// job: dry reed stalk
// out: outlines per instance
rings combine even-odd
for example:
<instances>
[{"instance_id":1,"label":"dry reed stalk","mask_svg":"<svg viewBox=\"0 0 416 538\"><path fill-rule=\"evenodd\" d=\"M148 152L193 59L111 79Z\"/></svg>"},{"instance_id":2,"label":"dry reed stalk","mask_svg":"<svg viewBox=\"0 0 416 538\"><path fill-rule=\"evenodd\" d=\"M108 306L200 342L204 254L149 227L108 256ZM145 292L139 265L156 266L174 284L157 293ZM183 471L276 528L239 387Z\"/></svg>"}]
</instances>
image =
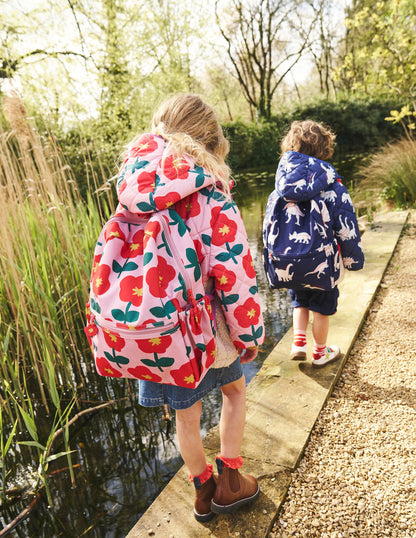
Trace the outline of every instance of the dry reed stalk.
<instances>
[{"instance_id":1,"label":"dry reed stalk","mask_svg":"<svg viewBox=\"0 0 416 538\"><path fill-rule=\"evenodd\" d=\"M74 332L74 315L80 319L83 314L83 307L77 300L75 313L66 309L66 295L72 290L77 290L87 279L82 269L85 263L77 241L77 229L79 197L68 169L62 165L52 136L45 148L37 133L27 123L23 107L15 95L5 101L5 111L13 129L12 133L0 133L0 204L5 210L0 213L0 266L7 279L3 284L2 294L10 312L15 344L15 352L24 372L30 367L34 370L43 402L47 407L47 400L44 387L48 375L42 358L45 351L66 366L60 371L61 381L72 382L72 363L64 346L69 343L70 350L76 351L78 346ZM78 359L78 355L75 351L72 358L79 374L83 373ZM20 375L15 379L20 392L24 392ZM60 309L60 320L57 319L57 304ZM86 290L82 296L86 300Z\"/></svg>"}]
</instances>

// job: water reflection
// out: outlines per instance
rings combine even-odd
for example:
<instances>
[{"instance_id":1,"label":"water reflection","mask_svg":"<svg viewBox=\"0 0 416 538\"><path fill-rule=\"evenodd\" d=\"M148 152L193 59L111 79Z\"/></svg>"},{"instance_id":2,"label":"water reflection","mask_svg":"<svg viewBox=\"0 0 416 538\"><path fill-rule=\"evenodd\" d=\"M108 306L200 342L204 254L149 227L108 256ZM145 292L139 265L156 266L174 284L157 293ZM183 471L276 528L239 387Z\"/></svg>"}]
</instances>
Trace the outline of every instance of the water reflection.
<instances>
[{"instance_id":1,"label":"water reflection","mask_svg":"<svg viewBox=\"0 0 416 538\"><path fill-rule=\"evenodd\" d=\"M71 448L75 451L71 458L74 465L76 486L72 489L69 472L63 468L67 461L63 458L55 462L50 469L53 506L48 508L46 496L42 496L28 518L15 528L9 535L27 538L78 537L84 536L101 538L124 537L183 463L177 447L174 420L170 423L163 419L163 408L143 408L137 404L136 383L131 380L110 380L94 375L88 382L88 390L80 396L87 408L114 398L116 403L96 413L85 415L71 429ZM266 340L256 360L243 366L247 382L253 378L267 355L291 325L291 308L287 291L270 291L263 272L261 230L266 201L274 183L274 171L267 170L260 173L249 174L237 182L235 197L245 222L256 270L266 329ZM218 424L221 405L221 393L218 389L203 399L202 434ZM5 508L0 512L0 523L6 524L15 518L30 501L24 501ZM14 454L24 468L30 466L30 453L22 447L20 454ZM55 453L65 449L57 444L53 446ZM45 416L45 434L49 425L50 419Z\"/></svg>"}]
</instances>

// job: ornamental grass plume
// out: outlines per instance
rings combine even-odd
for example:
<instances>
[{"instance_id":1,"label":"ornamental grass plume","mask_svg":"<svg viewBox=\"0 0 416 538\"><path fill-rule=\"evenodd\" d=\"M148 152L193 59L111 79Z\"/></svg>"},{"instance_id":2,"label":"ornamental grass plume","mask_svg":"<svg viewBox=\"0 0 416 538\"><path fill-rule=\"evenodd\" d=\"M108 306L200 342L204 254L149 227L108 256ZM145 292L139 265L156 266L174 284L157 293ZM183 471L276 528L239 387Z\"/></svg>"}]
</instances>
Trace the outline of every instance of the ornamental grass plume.
<instances>
[{"instance_id":1,"label":"ornamental grass plume","mask_svg":"<svg viewBox=\"0 0 416 538\"><path fill-rule=\"evenodd\" d=\"M27 122L26 111L21 100L16 91L12 91L7 95L5 97L3 107L3 111L13 133L18 138L20 146L27 148L29 143L30 135L29 127Z\"/></svg>"},{"instance_id":2,"label":"ornamental grass plume","mask_svg":"<svg viewBox=\"0 0 416 538\"><path fill-rule=\"evenodd\" d=\"M371 157L370 162L358 171L359 185L357 192L357 199L366 201L368 210L377 211L387 204L387 209L414 207L416 202L416 139L403 138L395 142L387 144Z\"/></svg>"}]
</instances>

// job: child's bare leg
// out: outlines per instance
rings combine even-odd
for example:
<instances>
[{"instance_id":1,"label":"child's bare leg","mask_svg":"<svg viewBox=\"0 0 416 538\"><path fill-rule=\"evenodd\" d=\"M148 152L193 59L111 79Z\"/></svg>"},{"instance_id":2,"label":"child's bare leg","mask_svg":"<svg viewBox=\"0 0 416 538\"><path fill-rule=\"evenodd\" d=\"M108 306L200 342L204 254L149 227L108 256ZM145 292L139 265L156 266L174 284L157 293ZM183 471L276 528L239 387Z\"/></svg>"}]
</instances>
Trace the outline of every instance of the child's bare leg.
<instances>
[{"instance_id":1,"label":"child's bare leg","mask_svg":"<svg viewBox=\"0 0 416 538\"><path fill-rule=\"evenodd\" d=\"M243 375L240 379L221 388L223 396L223 404L220 423L221 454L216 457L218 476L216 490L212 499L211 507L214 512L221 513L228 513L243 505L250 504L256 500L261 492L255 476L239 474L239 470L243 464L243 459L240 454L245 422L245 379Z\"/></svg>"},{"instance_id":2,"label":"child's bare leg","mask_svg":"<svg viewBox=\"0 0 416 538\"><path fill-rule=\"evenodd\" d=\"M314 312L313 315L312 331L314 342L312 361L313 366L321 367L339 358L340 354L340 350L338 346L327 347L327 341L329 326L329 316Z\"/></svg>"},{"instance_id":3,"label":"child's bare leg","mask_svg":"<svg viewBox=\"0 0 416 538\"><path fill-rule=\"evenodd\" d=\"M182 457L191 474L195 476L202 474L206 469L207 465L200 433L200 420L202 409L202 403L199 401L189 408L181 410L176 410L176 430L179 449Z\"/></svg>"},{"instance_id":4,"label":"child's bare leg","mask_svg":"<svg viewBox=\"0 0 416 538\"><path fill-rule=\"evenodd\" d=\"M245 379L243 375L240 379L221 387L223 398L223 402L219 427L220 427L221 455L227 458L237 458L240 454L243 437L246 411L246 403L245 401L246 395Z\"/></svg>"},{"instance_id":5,"label":"child's bare leg","mask_svg":"<svg viewBox=\"0 0 416 538\"><path fill-rule=\"evenodd\" d=\"M306 332L309 320L309 309L305 307L295 307L293 310L293 343L291 351L291 360L306 360L306 355L307 347Z\"/></svg>"},{"instance_id":6,"label":"child's bare leg","mask_svg":"<svg viewBox=\"0 0 416 538\"><path fill-rule=\"evenodd\" d=\"M295 334L298 331L302 331L306 332L309 319L309 309L304 307L297 307L293 309L293 329Z\"/></svg>"},{"instance_id":7,"label":"child's bare leg","mask_svg":"<svg viewBox=\"0 0 416 538\"><path fill-rule=\"evenodd\" d=\"M314 343L319 346L325 346L327 342L327 338L329 329L329 317L321 314L317 312L313 312L312 332Z\"/></svg>"}]
</instances>

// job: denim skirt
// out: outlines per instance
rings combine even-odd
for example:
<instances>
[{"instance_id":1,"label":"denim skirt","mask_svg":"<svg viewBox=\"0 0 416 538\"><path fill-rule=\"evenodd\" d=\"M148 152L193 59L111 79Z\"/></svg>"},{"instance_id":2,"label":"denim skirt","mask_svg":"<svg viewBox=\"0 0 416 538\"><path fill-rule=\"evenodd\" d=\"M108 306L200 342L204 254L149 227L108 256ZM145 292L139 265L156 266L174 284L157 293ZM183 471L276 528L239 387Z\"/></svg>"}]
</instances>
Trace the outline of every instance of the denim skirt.
<instances>
[{"instance_id":1,"label":"denim skirt","mask_svg":"<svg viewBox=\"0 0 416 538\"><path fill-rule=\"evenodd\" d=\"M139 380L139 404L146 407L151 407L160 406L167 404L172 408L176 410L189 408L198 401L217 387L221 387L239 379L243 374L239 356L232 364L227 367L221 368L210 368L200 384L194 389L156 383L151 381Z\"/></svg>"}]
</instances>

